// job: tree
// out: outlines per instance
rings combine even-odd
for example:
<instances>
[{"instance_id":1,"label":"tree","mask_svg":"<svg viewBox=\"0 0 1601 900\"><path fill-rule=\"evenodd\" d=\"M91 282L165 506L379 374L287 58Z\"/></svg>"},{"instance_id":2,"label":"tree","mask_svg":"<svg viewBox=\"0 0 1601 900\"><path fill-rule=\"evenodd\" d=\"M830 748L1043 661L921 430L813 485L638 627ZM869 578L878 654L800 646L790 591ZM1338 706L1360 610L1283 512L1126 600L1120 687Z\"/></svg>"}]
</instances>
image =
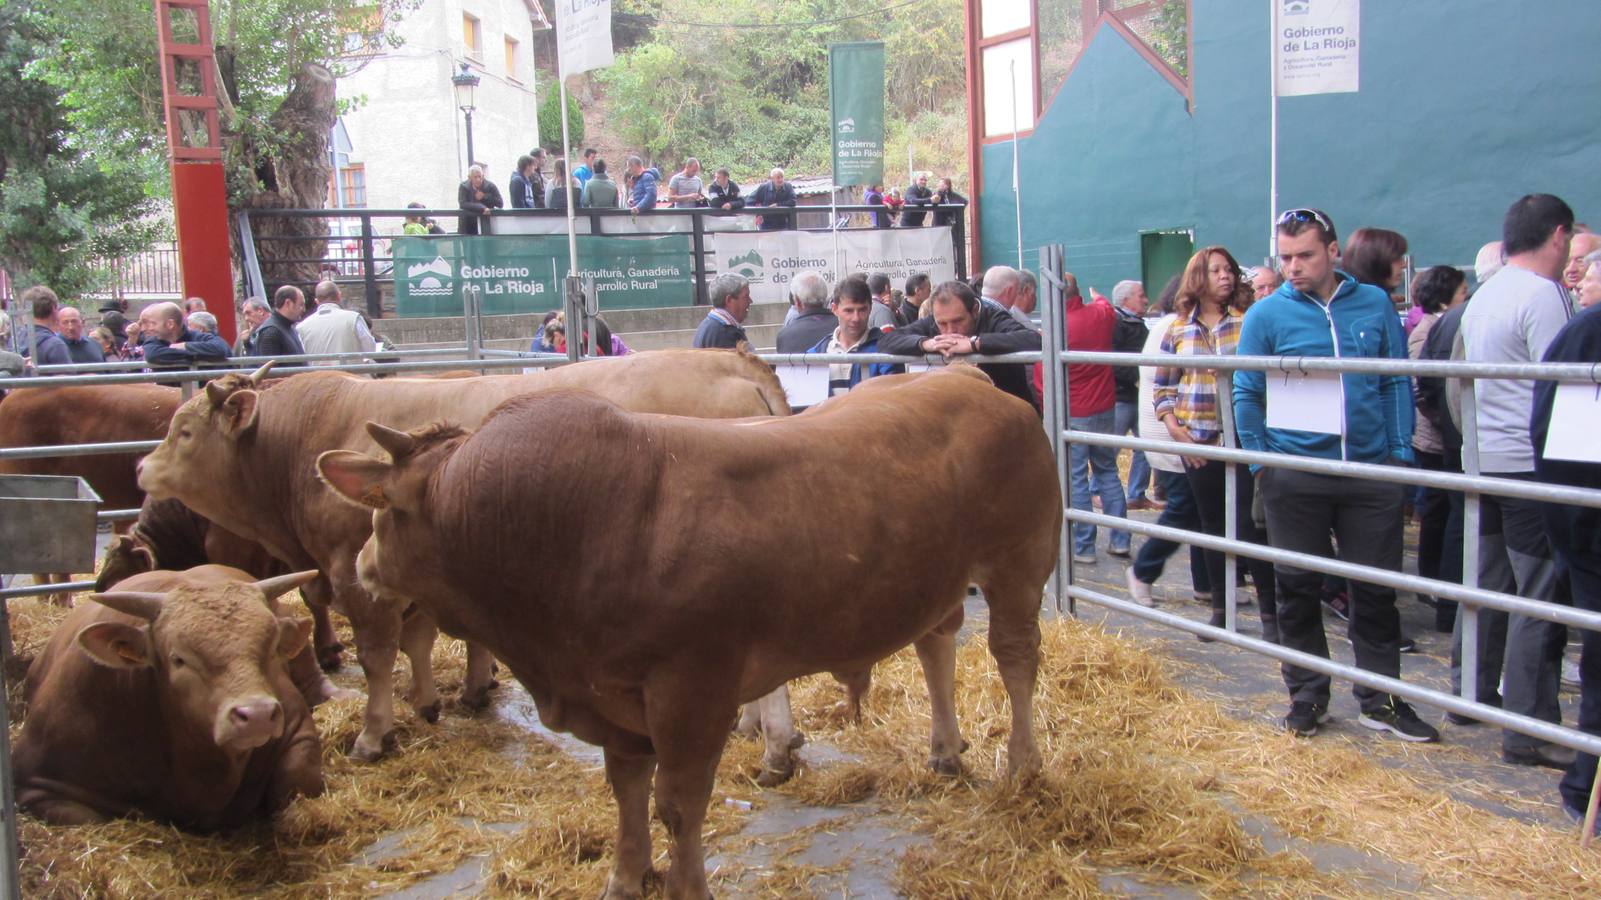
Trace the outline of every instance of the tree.
<instances>
[{"instance_id":1,"label":"tree","mask_svg":"<svg viewBox=\"0 0 1601 900\"><path fill-rule=\"evenodd\" d=\"M546 149L559 154L563 152L562 147L563 134L561 124L561 92L559 87L549 87L539 105L537 114L538 130L542 146ZM576 98L569 92L567 99L568 138L573 148L581 147L585 137L585 125L582 111Z\"/></svg>"},{"instance_id":2,"label":"tree","mask_svg":"<svg viewBox=\"0 0 1601 900\"><path fill-rule=\"evenodd\" d=\"M149 244L161 226L148 217L154 207L128 166L90 154L72 141L61 92L30 73L29 65L50 49L49 35L40 25L36 4L30 0L0 0L0 263L20 286L46 282L65 298L76 298L103 285L103 260Z\"/></svg>"},{"instance_id":3,"label":"tree","mask_svg":"<svg viewBox=\"0 0 1601 900\"><path fill-rule=\"evenodd\" d=\"M422 0L212 0L211 11L223 149L231 209L279 207L319 208L324 205L328 172L327 138L338 109L333 87L336 77L362 65L366 48L399 45L390 26ZM39 21L58 48L34 59L28 71L59 89L77 142L115 159L137 160L148 194L163 197L171 190L163 163L165 139L155 21L151 0L55 0L39 4ZM327 235L326 222L318 219L279 219L262 227L275 236L307 238ZM315 281L314 240L283 243L303 248L308 259L278 274L284 281ZM192 15L182 11L173 20L174 35L198 36Z\"/></svg>"}]
</instances>

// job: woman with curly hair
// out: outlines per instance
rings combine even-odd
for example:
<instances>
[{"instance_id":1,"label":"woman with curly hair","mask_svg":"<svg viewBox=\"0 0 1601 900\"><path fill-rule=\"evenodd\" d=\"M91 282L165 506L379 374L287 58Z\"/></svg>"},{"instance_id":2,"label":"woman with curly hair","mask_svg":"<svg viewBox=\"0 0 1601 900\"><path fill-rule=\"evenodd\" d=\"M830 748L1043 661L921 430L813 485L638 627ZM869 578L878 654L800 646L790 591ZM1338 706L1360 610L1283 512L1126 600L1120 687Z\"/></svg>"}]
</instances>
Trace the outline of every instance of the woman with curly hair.
<instances>
[{"instance_id":1,"label":"woman with curly hair","mask_svg":"<svg viewBox=\"0 0 1601 900\"><path fill-rule=\"evenodd\" d=\"M1163 367L1156 370L1154 397L1155 413L1178 446L1205 533L1222 537L1225 530L1225 463L1183 455L1183 444L1221 445L1223 425L1218 404L1227 401L1216 369ZM1159 352L1181 356L1235 355L1241 324L1253 295L1235 258L1222 246L1210 246L1195 253L1184 270L1175 304L1177 314L1161 344ZM1277 642L1276 593L1272 563L1241 556L1256 588L1265 638ZM1251 516L1254 482L1247 466L1236 463L1236 525L1239 538L1256 543L1265 543ZM1225 623L1224 554L1208 550L1205 555L1212 596L1211 625L1221 626Z\"/></svg>"}]
</instances>

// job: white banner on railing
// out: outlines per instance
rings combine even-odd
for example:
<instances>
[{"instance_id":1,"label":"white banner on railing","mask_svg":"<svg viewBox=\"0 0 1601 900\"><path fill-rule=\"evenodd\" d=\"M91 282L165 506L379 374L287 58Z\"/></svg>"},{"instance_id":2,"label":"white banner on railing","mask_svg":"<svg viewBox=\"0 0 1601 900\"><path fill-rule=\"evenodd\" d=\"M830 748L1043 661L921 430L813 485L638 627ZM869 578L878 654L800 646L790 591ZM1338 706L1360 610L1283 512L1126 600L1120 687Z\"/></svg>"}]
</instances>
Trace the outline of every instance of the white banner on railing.
<instances>
[{"instance_id":1,"label":"white banner on railing","mask_svg":"<svg viewBox=\"0 0 1601 900\"><path fill-rule=\"evenodd\" d=\"M610 66L614 60L611 27L611 0L559 0L555 10L558 56L561 77Z\"/></svg>"},{"instance_id":2,"label":"white banner on railing","mask_svg":"<svg viewBox=\"0 0 1601 900\"><path fill-rule=\"evenodd\" d=\"M1273 0L1275 9L1273 45L1276 52L1276 87L1278 96L1284 97L1359 91L1360 33L1360 0Z\"/></svg>"},{"instance_id":3,"label":"white banner on railing","mask_svg":"<svg viewBox=\"0 0 1601 900\"><path fill-rule=\"evenodd\" d=\"M715 269L742 275L751 281L751 295L756 302L787 302L790 279L804 271L818 271L833 285L839 277L834 264L835 234L828 232L773 231L750 233L724 233L714 236ZM927 273L935 284L956 278L951 229L947 226L937 227L840 231L838 237L845 273L885 274L897 288L913 273Z\"/></svg>"}]
</instances>

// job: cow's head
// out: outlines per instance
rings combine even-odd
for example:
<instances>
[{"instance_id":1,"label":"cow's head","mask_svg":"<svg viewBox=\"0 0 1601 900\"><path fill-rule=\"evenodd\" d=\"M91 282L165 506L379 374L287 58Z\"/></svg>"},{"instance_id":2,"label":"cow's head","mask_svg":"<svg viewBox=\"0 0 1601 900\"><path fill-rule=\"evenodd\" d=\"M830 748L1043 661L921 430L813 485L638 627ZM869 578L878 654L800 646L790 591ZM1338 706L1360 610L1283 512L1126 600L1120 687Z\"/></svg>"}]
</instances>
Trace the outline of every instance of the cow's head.
<instances>
[{"instance_id":1,"label":"cow's head","mask_svg":"<svg viewBox=\"0 0 1601 900\"><path fill-rule=\"evenodd\" d=\"M311 570L260 581L179 587L165 593L114 591L90 595L91 599L145 622L140 625L105 620L84 627L75 638L81 650L100 665L125 669L154 668L163 707L186 724L190 734L208 735L222 749L238 752L255 748L282 735L286 718L273 688L272 674L305 647L311 626L310 619L275 616L270 607L273 599L314 579L319 572Z\"/></svg>"},{"instance_id":2,"label":"cow's head","mask_svg":"<svg viewBox=\"0 0 1601 900\"><path fill-rule=\"evenodd\" d=\"M197 504L192 488L197 484L228 485L249 474L240 471L236 445L254 433L260 386L272 365L271 361L250 375L232 374L208 383L204 390L182 405L174 415L163 442L138 464L138 486L155 499L179 497L203 515L208 515L203 499Z\"/></svg>"},{"instance_id":3,"label":"cow's head","mask_svg":"<svg viewBox=\"0 0 1601 900\"><path fill-rule=\"evenodd\" d=\"M157 565L153 552L145 543L131 535L115 535L106 550L94 587L96 591L105 591L110 587L134 575L156 569Z\"/></svg>"},{"instance_id":4,"label":"cow's head","mask_svg":"<svg viewBox=\"0 0 1601 900\"><path fill-rule=\"evenodd\" d=\"M358 556L357 571L363 587L373 594L405 593L398 589L409 577L382 562L383 545L402 546L402 530L416 526L426 507L429 481L466 437L464 429L441 423L408 432L392 430L373 421L365 425L370 436L390 457L386 460L347 450L326 451L318 458L317 467L322 480L345 500L373 511L373 533ZM396 585L397 591L384 591L380 576ZM404 553L396 553L397 563L410 558Z\"/></svg>"}]
</instances>

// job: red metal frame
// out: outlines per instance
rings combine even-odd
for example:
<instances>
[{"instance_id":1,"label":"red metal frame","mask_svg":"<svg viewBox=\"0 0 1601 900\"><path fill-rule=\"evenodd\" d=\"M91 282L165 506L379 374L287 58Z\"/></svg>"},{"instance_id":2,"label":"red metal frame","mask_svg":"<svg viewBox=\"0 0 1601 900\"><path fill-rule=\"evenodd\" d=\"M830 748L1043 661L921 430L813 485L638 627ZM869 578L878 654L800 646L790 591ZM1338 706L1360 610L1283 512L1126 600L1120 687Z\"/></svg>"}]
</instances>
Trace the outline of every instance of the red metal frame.
<instances>
[{"instance_id":1,"label":"red metal frame","mask_svg":"<svg viewBox=\"0 0 1601 900\"><path fill-rule=\"evenodd\" d=\"M208 0L155 0L159 57L179 256L185 294L206 299L208 311L217 318L219 335L231 343L236 333L227 198L220 137L217 73L213 52ZM176 43L172 33L171 21L174 10L194 14L197 43ZM202 86L199 95L181 93L175 77L179 60L197 64ZM199 113L205 127L205 146L188 146L183 139L183 112Z\"/></svg>"}]
</instances>

